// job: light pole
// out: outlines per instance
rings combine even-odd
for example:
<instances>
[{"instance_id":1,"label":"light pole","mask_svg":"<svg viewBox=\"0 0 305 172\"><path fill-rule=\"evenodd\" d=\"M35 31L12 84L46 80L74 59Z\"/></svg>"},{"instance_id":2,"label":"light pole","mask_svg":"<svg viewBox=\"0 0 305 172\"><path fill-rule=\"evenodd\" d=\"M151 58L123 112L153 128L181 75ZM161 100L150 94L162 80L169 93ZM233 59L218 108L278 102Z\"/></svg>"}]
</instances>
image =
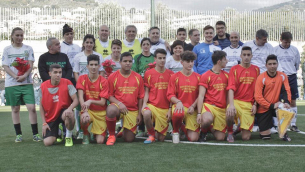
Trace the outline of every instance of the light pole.
<instances>
[{"instance_id":1,"label":"light pole","mask_svg":"<svg viewBox=\"0 0 305 172\"><path fill-rule=\"evenodd\" d=\"M155 26L155 1L153 0L151 0L151 27Z\"/></svg>"}]
</instances>

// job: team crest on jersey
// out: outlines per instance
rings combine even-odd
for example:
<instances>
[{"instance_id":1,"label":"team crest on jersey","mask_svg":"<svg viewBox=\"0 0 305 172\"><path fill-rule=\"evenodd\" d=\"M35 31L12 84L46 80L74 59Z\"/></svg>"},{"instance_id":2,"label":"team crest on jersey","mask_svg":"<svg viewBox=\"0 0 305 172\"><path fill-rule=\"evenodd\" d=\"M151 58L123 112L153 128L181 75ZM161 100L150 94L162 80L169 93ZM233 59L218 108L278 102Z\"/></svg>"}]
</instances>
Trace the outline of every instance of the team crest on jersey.
<instances>
[{"instance_id":1,"label":"team crest on jersey","mask_svg":"<svg viewBox=\"0 0 305 172\"><path fill-rule=\"evenodd\" d=\"M95 88L95 86L93 85L91 85L90 88Z\"/></svg>"},{"instance_id":2,"label":"team crest on jersey","mask_svg":"<svg viewBox=\"0 0 305 172\"><path fill-rule=\"evenodd\" d=\"M128 80L125 80L124 83L129 83Z\"/></svg>"},{"instance_id":3,"label":"team crest on jersey","mask_svg":"<svg viewBox=\"0 0 305 172\"><path fill-rule=\"evenodd\" d=\"M162 75L158 78L163 79L164 79L164 77Z\"/></svg>"},{"instance_id":4,"label":"team crest on jersey","mask_svg":"<svg viewBox=\"0 0 305 172\"><path fill-rule=\"evenodd\" d=\"M219 78L218 76L217 80L221 80L220 76Z\"/></svg>"},{"instance_id":5,"label":"team crest on jersey","mask_svg":"<svg viewBox=\"0 0 305 172\"><path fill-rule=\"evenodd\" d=\"M205 49L203 47L201 50L200 48L200 53L205 53Z\"/></svg>"},{"instance_id":6,"label":"team crest on jersey","mask_svg":"<svg viewBox=\"0 0 305 172\"><path fill-rule=\"evenodd\" d=\"M190 82L190 80L188 79L184 80L187 82Z\"/></svg>"},{"instance_id":7,"label":"team crest on jersey","mask_svg":"<svg viewBox=\"0 0 305 172\"><path fill-rule=\"evenodd\" d=\"M245 71L246 74L250 72L249 71Z\"/></svg>"},{"instance_id":8,"label":"team crest on jersey","mask_svg":"<svg viewBox=\"0 0 305 172\"><path fill-rule=\"evenodd\" d=\"M58 102L59 101L59 97L60 96L56 95L54 96L53 97L53 102Z\"/></svg>"},{"instance_id":9,"label":"team crest on jersey","mask_svg":"<svg viewBox=\"0 0 305 172\"><path fill-rule=\"evenodd\" d=\"M24 57L27 58L29 57L29 53L26 49L24 52Z\"/></svg>"}]
</instances>

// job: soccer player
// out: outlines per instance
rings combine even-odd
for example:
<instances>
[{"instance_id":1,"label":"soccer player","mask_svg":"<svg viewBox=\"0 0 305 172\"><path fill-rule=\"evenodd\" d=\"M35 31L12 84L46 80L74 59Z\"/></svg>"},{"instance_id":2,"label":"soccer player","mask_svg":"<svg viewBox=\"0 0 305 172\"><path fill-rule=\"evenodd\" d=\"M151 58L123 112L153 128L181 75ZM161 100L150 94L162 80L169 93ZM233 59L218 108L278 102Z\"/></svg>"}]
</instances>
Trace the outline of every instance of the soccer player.
<instances>
[{"instance_id":1,"label":"soccer player","mask_svg":"<svg viewBox=\"0 0 305 172\"><path fill-rule=\"evenodd\" d=\"M89 73L84 75L80 76L77 82L77 87L79 99L82 109L81 122L84 127L82 127L84 131L83 144L89 144L89 138L88 127L91 122L92 124L91 133L95 134L97 143L100 144L104 143L107 128L106 121L106 100L108 99L109 87L108 82L103 76L99 75L100 63L100 56L92 54L87 57L88 62L87 66Z\"/></svg>"},{"instance_id":2,"label":"soccer player","mask_svg":"<svg viewBox=\"0 0 305 172\"><path fill-rule=\"evenodd\" d=\"M300 60L300 55L298 50L295 46L291 45L290 46L292 39L292 34L289 32L283 32L281 35L281 44L275 47L275 54L278 58L279 64L281 64L283 71L288 77L291 93L291 108L294 112L296 115L297 113L296 99L299 97L297 79L297 71L299 70ZM295 115L291 123L291 128L289 128L293 131L298 132L300 131L296 125L296 121L297 119Z\"/></svg>"},{"instance_id":3,"label":"soccer player","mask_svg":"<svg viewBox=\"0 0 305 172\"><path fill-rule=\"evenodd\" d=\"M176 40L179 40L183 42L183 50L186 51L192 51L194 46L192 44L188 44L185 42L187 35L186 29L182 28L178 28L176 38ZM173 44L171 47L171 56L173 53Z\"/></svg>"},{"instance_id":4,"label":"soccer player","mask_svg":"<svg viewBox=\"0 0 305 172\"><path fill-rule=\"evenodd\" d=\"M108 79L109 87L109 100L111 104L107 108L107 115L106 120L109 133L109 137L106 144L109 145L113 145L116 140L115 133L116 119L123 118L123 137L126 142L131 142L134 140L137 127L142 121L141 109L142 109L144 94L144 85L142 77L131 69L133 59L132 55L128 52L124 52L121 56L120 61L121 65L121 69L111 74Z\"/></svg>"},{"instance_id":5,"label":"soccer player","mask_svg":"<svg viewBox=\"0 0 305 172\"><path fill-rule=\"evenodd\" d=\"M212 53L216 50L220 50L222 49L218 46L215 46L213 43L214 29L212 26L208 25L204 27L204 33L205 41L202 43L201 43L194 47L193 51L197 56L197 58L194 63L194 67L193 68L194 72L199 73L200 75L204 73L213 67L212 57L211 59Z\"/></svg>"},{"instance_id":6,"label":"soccer player","mask_svg":"<svg viewBox=\"0 0 305 172\"><path fill-rule=\"evenodd\" d=\"M145 89L145 93L142 110L143 118L145 124L149 135L148 139L143 142L147 144L151 143L155 141L155 130L158 132L156 137L158 141L164 141L167 132L168 126L169 121L170 123L171 117L171 110L170 103L166 96L168 85L170 78L173 73L172 71L165 68L166 56L166 51L163 49L157 49L154 55L155 57L156 67L145 72L144 81ZM153 126L153 122L155 123L155 127Z\"/></svg>"},{"instance_id":7,"label":"soccer player","mask_svg":"<svg viewBox=\"0 0 305 172\"><path fill-rule=\"evenodd\" d=\"M227 53L227 58L228 62L225 68L223 69L227 72L229 72L232 67L240 63L241 59L240 56L242 47L238 44L240 39L239 34L238 32L234 32L234 31L230 33L230 39L231 45L222 50Z\"/></svg>"},{"instance_id":8,"label":"soccer player","mask_svg":"<svg viewBox=\"0 0 305 172\"><path fill-rule=\"evenodd\" d=\"M166 59L165 69L166 68L171 70L175 73L182 70L183 66L181 63L181 55L184 51L183 47L184 45L185 44L181 41L179 40L175 40L172 45L173 55Z\"/></svg>"},{"instance_id":9,"label":"soccer player","mask_svg":"<svg viewBox=\"0 0 305 172\"><path fill-rule=\"evenodd\" d=\"M276 110L281 103L280 98L280 94L282 94L284 102L284 107L289 109L291 100L291 93L288 78L285 73L278 71L277 72L278 62L277 56L273 55L269 55L266 60L266 65L267 71L259 75L256 82L255 89L255 99L258 104L258 107L256 116L260 132L260 136L263 140L271 138L271 132L270 130L273 126L273 121L272 117L276 116ZM283 139L285 141L291 141L286 132Z\"/></svg>"},{"instance_id":10,"label":"soccer player","mask_svg":"<svg viewBox=\"0 0 305 172\"><path fill-rule=\"evenodd\" d=\"M19 114L20 110L20 106L25 104L29 113L29 118L31 125L33 136L33 141L42 141L38 133L37 114L36 114L34 93L32 77L31 74L33 66L34 60L34 53L32 47L27 45L23 44L24 32L21 28L17 27L12 30L11 37L11 45L4 48L3 53L2 61L2 65L6 73L5 80L5 89L6 105L11 106L12 114L12 118L16 134L15 142L21 142L23 141ZM18 70L11 65L18 56L21 59L28 60L30 67L22 76L18 76Z\"/></svg>"},{"instance_id":11,"label":"soccer player","mask_svg":"<svg viewBox=\"0 0 305 172\"><path fill-rule=\"evenodd\" d=\"M242 140L249 140L251 136L251 132L254 124L254 119L256 112L257 108L257 104L254 99L254 93L256 80L260 73L259 69L256 65L251 65L252 51L250 47L244 46L241 51L240 58L242 59L241 64L236 65L231 68L229 75L228 88L227 86L228 94L228 101L229 105L226 112L227 126L228 133L227 142L234 142L233 131L233 125L235 115L240 121L240 127L242 130ZM230 37L233 35L231 33Z\"/></svg>"},{"instance_id":12,"label":"soccer player","mask_svg":"<svg viewBox=\"0 0 305 172\"><path fill-rule=\"evenodd\" d=\"M98 36L99 34L99 39L96 39L95 42L96 48L96 52L102 55L103 59L104 58L108 56L112 53L111 48L111 40L109 40L110 31L108 26L106 25L101 25L99 29Z\"/></svg>"},{"instance_id":13,"label":"soccer player","mask_svg":"<svg viewBox=\"0 0 305 172\"><path fill-rule=\"evenodd\" d=\"M112 60L114 63L115 61L116 67L114 68L119 69L121 68L120 62L120 58L122 50L122 42L120 40L116 39L114 39L113 41L112 39L111 47L111 51L112 51L111 55L108 56L104 59L107 60Z\"/></svg>"},{"instance_id":14,"label":"soccer player","mask_svg":"<svg viewBox=\"0 0 305 172\"><path fill-rule=\"evenodd\" d=\"M59 123L64 122L66 129L66 137L65 146L73 146L72 131L74 127L75 121L74 117L73 110L78 104L78 100L76 94L76 90L71 81L66 79L62 78L62 67L58 64L50 64L49 74L51 79L46 81L41 84L40 91L41 96L40 111L41 116L43 125L42 127L43 135L43 141L45 146L50 146L55 143L58 135Z\"/></svg>"},{"instance_id":15,"label":"soccer player","mask_svg":"<svg viewBox=\"0 0 305 172\"><path fill-rule=\"evenodd\" d=\"M180 71L171 76L169 83L167 94L168 100L173 104L172 109L172 114L173 136L173 143L179 143L180 139L179 138L179 131L181 128L186 135L189 141L194 142L198 140L199 136L200 127L196 120L196 115L197 111L196 110L198 91L198 86L200 78L199 74L192 71L193 66L196 59L196 55L193 52L187 51L181 55L181 62L183 66L182 72ZM183 120L185 121L185 129L182 124Z\"/></svg>"},{"instance_id":16,"label":"soccer player","mask_svg":"<svg viewBox=\"0 0 305 172\"><path fill-rule=\"evenodd\" d=\"M212 68L202 75L200 80L199 87L199 91L197 107L198 108L197 123L201 124L202 130L200 137L200 141L202 142L206 141L206 137L208 129L210 128L211 124L213 124L213 129L211 130L216 140L220 141L225 139L226 126L226 122L227 90L226 90L228 83L228 73L220 69L225 67L227 63L226 53L222 51L214 51L212 56L212 60L214 65Z\"/></svg>"},{"instance_id":17,"label":"soccer player","mask_svg":"<svg viewBox=\"0 0 305 172\"><path fill-rule=\"evenodd\" d=\"M230 34L226 33L226 26L225 22L221 21L217 21L216 24L216 35L213 39L215 45L218 45L222 48L220 49L225 49L227 47L231 45L230 38ZM240 41L238 41L239 46L241 46L244 44Z\"/></svg>"},{"instance_id":18,"label":"soccer player","mask_svg":"<svg viewBox=\"0 0 305 172\"><path fill-rule=\"evenodd\" d=\"M194 47L199 44L200 38L200 33L198 29L193 29L189 30L188 34L191 41L192 42L188 45L192 45Z\"/></svg>"}]
</instances>

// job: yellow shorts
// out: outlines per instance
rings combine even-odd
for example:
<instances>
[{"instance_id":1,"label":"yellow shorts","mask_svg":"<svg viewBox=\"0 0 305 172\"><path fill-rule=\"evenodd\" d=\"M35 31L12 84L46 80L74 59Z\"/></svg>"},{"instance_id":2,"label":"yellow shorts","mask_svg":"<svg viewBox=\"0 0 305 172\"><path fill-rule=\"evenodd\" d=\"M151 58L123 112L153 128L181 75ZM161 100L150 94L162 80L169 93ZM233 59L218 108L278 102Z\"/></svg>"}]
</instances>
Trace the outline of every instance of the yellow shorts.
<instances>
[{"instance_id":1,"label":"yellow shorts","mask_svg":"<svg viewBox=\"0 0 305 172\"><path fill-rule=\"evenodd\" d=\"M155 130L160 133L164 135L168 134L167 133L168 128L169 124L168 125L166 114L167 116L168 110L169 109L162 109L154 106L150 104L146 105L148 106L152 114L153 123L154 121L155 123Z\"/></svg>"},{"instance_id":2,"label":"yellow shorts","mask_svg":"<svg viewBox=\"0 0 305 172\"><path fill-rule=\"evenodd\" d=\"M123 119L123 128L125 128L131 131L136 134L137 125L137 121L138 111L128 111L128 115L127 113L126 115L120 114L120 119Z\"/></svg>"},{"instance_id":3,"label":"yellow shorts","mask_svg":"<svg viewBox=\"0 0 305 172\"><path fill-rule=\"evenodd\" d=\"M105 136L106 134L107 127L106 120L106 111L98 111L88 110L88 113L90 117L90 122L88 123L92 123L91 132L94 134L101 135Z\"/></svg>"},{"instance_id":4,"label":"yellow shorts","mask_svg":"<svg viewBox=\"0 0 305 172\"><path fill-rule=\"evenodd\" d=\"M195 111L191 114L187 114L188 108L184 107L184 120L186 124L185 128L189 130L194 131L199 133L200 131L200 126L197 122L197 110L193 110ZM172 113L173 115L176 105L173 105L172 108Z\"/></svg>"},{"instance_id":5,"label":"yellow shorts","mask_svg":"<svg viewBox=\"0 0 305 172\"><path fill-rule=\"evenodd\" d=\"M254 120L255 116L253 115L252 117L251 113L252 114L251 110L252 108L252 104L250 102L246 102L238 100L234 100L234 104L237 114L236 112L236 117L240 119L240 128L246 130L252 131L253 126L254 124Z\"/></svg>"},{"instance_id":6,"label":"yellow shorts","mask_svg":"<svg viewBox=\"0 0 305 172\"><path fill-rule=\"evenodd\" d=\"M227 128L226 119L226 109L224 108L219 108L213 105L212 105L205 103L203 105L202 112L201 112L202 114L206 112L210 112L213 116L214 120L213 125L213 129L216 130L220 131L224 133L225 133Z\"/></svg>"}]
</instances>

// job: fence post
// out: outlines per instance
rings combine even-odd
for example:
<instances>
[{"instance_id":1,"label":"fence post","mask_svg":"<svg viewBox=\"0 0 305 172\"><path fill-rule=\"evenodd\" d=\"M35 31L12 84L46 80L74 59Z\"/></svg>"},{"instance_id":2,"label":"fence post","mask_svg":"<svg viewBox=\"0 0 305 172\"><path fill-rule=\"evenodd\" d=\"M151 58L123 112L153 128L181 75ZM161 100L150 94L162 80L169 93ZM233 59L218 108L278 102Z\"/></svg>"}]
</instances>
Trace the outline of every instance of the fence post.
<instances>
[{"instance_id":1,"label":"fence post","mask_svg":"<svg viewBox=\"0 0 305 172\"><path fill-rule=\"evenodd\" d=\"M155 1L153 0L151 0L151 27L155 26Z\"/></svg>"}]
</instances>

